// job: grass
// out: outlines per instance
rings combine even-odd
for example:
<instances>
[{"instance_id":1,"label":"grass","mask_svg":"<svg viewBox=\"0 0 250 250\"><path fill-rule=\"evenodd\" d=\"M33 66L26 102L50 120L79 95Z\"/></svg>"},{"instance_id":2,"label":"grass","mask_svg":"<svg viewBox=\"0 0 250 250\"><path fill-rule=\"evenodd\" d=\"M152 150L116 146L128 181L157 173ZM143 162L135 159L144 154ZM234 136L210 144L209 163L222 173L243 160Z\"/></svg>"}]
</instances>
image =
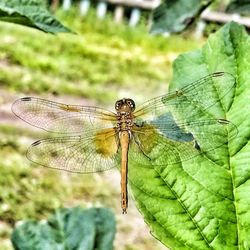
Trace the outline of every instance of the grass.
<instances>
[{"instance_id":1,"label":"grass","mask_svg":"<svg viewBox=\"0 0 250 250\"><path fill-rule=\"evenodd\" d=\"M68 26L78 34L60 34L55 36L21 26L4 23L0 23L0 90L13 94L45 96L49 94L60 95L69 95L73 97L82 97L106 104L114 101L122 95L130 94L144 100L166 91L168 82L171 77L171 65L175 57L179 54L198 47L197 41L180 36L172 36L167 38L149 35L144 24L132 29L123 24L117 25L113 23L110 16L101 21L96 20L93 10L86 18L77 17L76 9L68 13L59 12L55 14ZM120 215L119 188L113 186L113 177L101 177L97 174L91 175L79 175L49 170L30 164L25 157L26 149L30 143L44 136L44 134L31 131L27 128L18 128L12 124L0 125L0 184L1 188L0 199L0 249L12 249L8 240L12 228L17 221L28 218L39 219L47 218L58 207L80 205L85 206L103 204L112 208ZM118 217L120 225L118 229L119 236L124 242L119 249L161 249L152 238L137 237L138 232L137 226L133 226L133 207L129 213L128 217ZM136 244L129 241L128 231L132 231L138 239ZM126 225L131 222L130 226Z\"/></svg>"},{"instance_id":2,"label":"grass","mask_svg":"<svg viewBox=\"0 0 250 250\"><path fill-rule=\"evenodd\" d=\"M0 23L0 84L8 89L18 92L40 94L47 93L76 95L87 98L93 98L101 102L108 102L117 98L117 93L128 90L136 95L143 93L148 95L167 88L167 83L171 76L171 63L178 54L196 47L197 41L186 39L180 36L175 36L167 38L161 37L155 37L148 34L145 26L141 25L134 29L124 25L114 25L110 17L102 21L97 21L93 12L86 18L75 18L77 12L74 10L66 14L62 12L57 12L58 18L79 34L61 34L56 36L47 34L28 28L4 23Z\"/></svg>"}]
</instances>

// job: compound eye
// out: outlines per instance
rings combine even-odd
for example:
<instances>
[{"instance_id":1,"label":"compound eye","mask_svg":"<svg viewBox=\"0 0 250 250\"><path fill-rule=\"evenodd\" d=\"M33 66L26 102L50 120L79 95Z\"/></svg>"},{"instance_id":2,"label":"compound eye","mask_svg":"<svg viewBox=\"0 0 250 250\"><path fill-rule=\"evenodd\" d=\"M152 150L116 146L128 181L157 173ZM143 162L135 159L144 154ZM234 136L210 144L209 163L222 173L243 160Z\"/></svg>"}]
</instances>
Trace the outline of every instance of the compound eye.
<instances>
[{"instance_id":1,"label":"compound eye","mask_svg":"<svg viewBox=\"0 0 250 250\"><path fill-rule=\"evenodd\" d=\"M117 101L115 105L115 109L118 110L121 106L121 102L119 101Z\"/></svg>"},{"instance_id":2,"label":"compound eye","mask_svg":"<svg viewBox=\"0 0 250 250\"><path fill-rule=\"evenodd\" d=\"M130 107L134 107L134 105L132 101L128 100L127 103Z\"/></svg>"}]
</instances>

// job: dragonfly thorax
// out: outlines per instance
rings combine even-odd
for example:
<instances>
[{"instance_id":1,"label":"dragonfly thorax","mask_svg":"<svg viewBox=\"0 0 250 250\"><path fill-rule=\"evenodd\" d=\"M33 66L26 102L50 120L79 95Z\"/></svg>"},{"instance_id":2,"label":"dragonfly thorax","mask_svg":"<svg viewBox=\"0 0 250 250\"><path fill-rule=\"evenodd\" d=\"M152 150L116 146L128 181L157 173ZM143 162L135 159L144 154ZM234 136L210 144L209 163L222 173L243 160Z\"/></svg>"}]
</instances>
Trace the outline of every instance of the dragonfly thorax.
<instances>
[{"instance_id":1,"label":"dragonfly thorax","mask_svg":"<svg viewBox=\"0 0 250 250\"><path fill-rule=\"evenodd\" d=\"M132 129L133 123L133 117L132 112L117 112L117 129L119 132L124 131L130 131Z\"/></svg>"},{"instance_id":2,"label":"dragonfly thorax","mask_svg":"<svg viewBox=\"0 0 250 250\"><path fill-rule=\"evenodd\" d=\"M129 131L132 129L133 123L133 114L132 114L135 109L135 104L133 100L128 98L124 98L122 99L117 101L115 105L115 108L117 112L116 117L117 115L117 128L119 132L122 131Z\"/></svg>"}]
</instances>

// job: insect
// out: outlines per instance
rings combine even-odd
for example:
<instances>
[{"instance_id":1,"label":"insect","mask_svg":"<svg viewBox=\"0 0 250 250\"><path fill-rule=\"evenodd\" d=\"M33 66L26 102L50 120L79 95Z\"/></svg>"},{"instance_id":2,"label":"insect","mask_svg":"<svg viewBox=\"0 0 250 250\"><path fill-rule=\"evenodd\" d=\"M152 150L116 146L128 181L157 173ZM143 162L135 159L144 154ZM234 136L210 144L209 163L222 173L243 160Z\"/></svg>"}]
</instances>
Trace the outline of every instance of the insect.
<instances>
[{"instance_id":1,"label":"insect","mask_svg":"<svg viewBox=\"0 0 250 250\"><path fill-rule=\"evenodd\" d=\"M176 91L157 97L146 102L137 108L134 101L128 98L124 98L115 102L115 112L91 106L68 105L33 97L26 97L16 100L11 107L14 114L26 122L36 127L59 134L59 137L40 140L33 143L27 151L27 158L33 162L47 167L80 173L90 173L104 171L117 166L117 162L120 161L121 179L121 204L122 212L126 214L128 205L127 179L128 171L128 160L148 162L149 165L164 165L173 164L190 159L195 156L222 146L237 133L237 129L230 122L223 118L230 106L230 102L226 100L222 101L229 93L233 93L235 82L234 78L231 74L223 72L216 72L200 79ZM162 162L162 155L166 156Z\"/></svg>"}]
</instances>

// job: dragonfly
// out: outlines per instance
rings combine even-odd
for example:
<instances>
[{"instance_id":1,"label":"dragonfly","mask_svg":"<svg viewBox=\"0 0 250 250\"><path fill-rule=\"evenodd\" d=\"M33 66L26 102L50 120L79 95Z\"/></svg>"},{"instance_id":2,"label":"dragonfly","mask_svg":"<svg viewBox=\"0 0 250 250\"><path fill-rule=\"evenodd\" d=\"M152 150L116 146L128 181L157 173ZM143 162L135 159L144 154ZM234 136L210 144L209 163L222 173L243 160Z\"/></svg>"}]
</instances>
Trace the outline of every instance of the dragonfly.
<instances>
[{"instance_id":1,"label":"dragonfly","mask_svg":"<svg viewBox=\"0 0 250 250\"><path fill-rule=\"evenodd\" d=\"M27 158L35 163L46 167L79 173L91 173L104 171L116 167L120 160L121 183L121 205L122 213L127 213L128 203L128 193L127 189L128 177L128 160L146 162L151 166L174 164L190 159L198 155L215 149L225 144L237 134L237 130L230 121L225 119L224 114L230 107L230 93L234 91L235 79L231 74L224 72L215 72L184 86L180 89L152 99L137 107L132 99L126 97L115 102L115 112L109 111L105 109L91 106L69 105L34 97L26 97L16 100L12 105L12 110L17 117L30 124L46 131L56 133L57 136L36 141L29 148L27 152ZM159 160L163 154L165 160ZM221 113L215 110L224 110ZM229 96L228 101L225 97Z\"/></svg>"}]
</instances>

